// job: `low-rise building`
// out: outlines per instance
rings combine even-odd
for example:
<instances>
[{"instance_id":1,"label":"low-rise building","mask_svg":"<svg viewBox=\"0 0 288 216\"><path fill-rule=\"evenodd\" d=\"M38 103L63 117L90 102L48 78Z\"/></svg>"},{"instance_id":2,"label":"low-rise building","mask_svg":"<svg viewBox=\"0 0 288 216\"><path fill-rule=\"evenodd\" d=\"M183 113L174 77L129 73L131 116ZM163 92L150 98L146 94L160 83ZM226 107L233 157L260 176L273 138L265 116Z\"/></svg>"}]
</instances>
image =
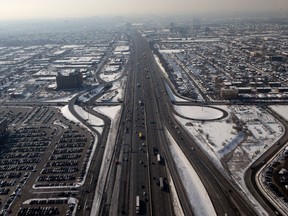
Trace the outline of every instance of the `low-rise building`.
<instances>
[{"instance_id":1,"label":"low-rise building","mask_svg":"<svg viewBox=\"0 0 288 216\"><path fill-rule=\"evenodd\" d=\"M238 89L228 89L222 88L220 94L221 99L227 100L228 99L236 99L238 96Z\"/></svg>"}]
</instances>

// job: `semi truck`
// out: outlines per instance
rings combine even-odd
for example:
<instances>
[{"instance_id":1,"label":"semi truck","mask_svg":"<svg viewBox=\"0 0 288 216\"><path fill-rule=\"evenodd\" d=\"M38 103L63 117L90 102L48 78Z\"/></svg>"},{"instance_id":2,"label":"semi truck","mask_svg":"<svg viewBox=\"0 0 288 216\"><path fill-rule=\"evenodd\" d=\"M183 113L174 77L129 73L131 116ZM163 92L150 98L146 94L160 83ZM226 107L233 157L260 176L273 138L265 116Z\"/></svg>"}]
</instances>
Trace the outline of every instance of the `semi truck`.
<instances>
[{"instance_id":1,"label":"semi truck","mask_svg":"<svg viewBox=\"0 0 288 216\"><path fill-rule=\"evenodd\" d=\"M164 181L162 177L160 177L159 180L160 189L163 190L165 189Z\"/></svg>"},{"instance_id":2,"label":"semi truck","mask_svg":"<svg viewBox=\"0 0 288 216\"><path fill-rule=\"evenodd\" d=\"M138 196L136 196L136 214L140 214L140 197Z\"/></svg>"},{"instance_id":3,"label":"semi truck","mask_svg":"<svg viewBox=\"0 0 288 216\"><path fill-rule=\"evenodd\" d=\"M159 165L161 162L161 155L159 154L157 154L157 159Z\"/></svg>"}]
</instances>

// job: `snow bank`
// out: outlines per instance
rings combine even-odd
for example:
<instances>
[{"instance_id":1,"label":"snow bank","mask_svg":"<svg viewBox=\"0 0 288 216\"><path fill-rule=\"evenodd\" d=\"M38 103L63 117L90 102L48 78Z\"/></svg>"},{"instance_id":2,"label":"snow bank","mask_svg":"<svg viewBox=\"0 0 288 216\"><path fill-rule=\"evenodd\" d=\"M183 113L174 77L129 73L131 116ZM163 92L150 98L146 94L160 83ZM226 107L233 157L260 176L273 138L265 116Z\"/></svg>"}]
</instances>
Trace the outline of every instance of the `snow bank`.
<instances>
[{"instance_id":1,"label":"snow bank","mask_svg":"<svg viewBox=\"0 0 288 216\"><path fill-rule=\"evenodd\" d=\"M204 215L211 216L216 215L216 213L212 203L206 190L196 172L191 165L180 148L175 141L169 132L166 130L167 135L170 142L169 145L171 152L178 170L178 171L188 195L190 202L196 216L206 216Z\"/></svg>"},{"instance_id":2,"label":"snow bank","mask_svg":"<svg viewBox=\"0 0 288 216\"><path fill-rule=\"evenodd\" d=\"M109 132L108 138L106 144L105 150L99 176L98 181L96 188L91 211L91 215L98 215L98 213L100 206L107 177L109 169L110 163L113 163L110 160L112 157L116 140L117 132L120 119L121 110L121 106L116 106L118 107L118 111L116 113L116 107L97 107L93 110L98 109L104 113L107 113L109 118L111 114L111 125Z\"/></svg>"},{"instance_id":3,"label":"snow bank","mask_svg":"<svg viewBox=\"0 0 288 216\"><path fill-rule=\"evenodd\" d=\"M165 83L165 86L169 96L170 100L176 102L186 102L189 100L186 100L175 95L172 91L167 83Z\"/></svg>"}]
</instances>

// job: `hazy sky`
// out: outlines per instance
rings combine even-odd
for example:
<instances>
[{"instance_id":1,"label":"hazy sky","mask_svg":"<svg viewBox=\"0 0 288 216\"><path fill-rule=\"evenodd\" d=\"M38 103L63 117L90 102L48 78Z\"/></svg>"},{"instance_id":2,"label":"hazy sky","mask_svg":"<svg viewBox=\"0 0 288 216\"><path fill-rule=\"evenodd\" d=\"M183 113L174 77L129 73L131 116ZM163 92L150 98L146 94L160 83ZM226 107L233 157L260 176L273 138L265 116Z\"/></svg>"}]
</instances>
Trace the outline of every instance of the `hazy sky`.
<instances>
[{"instance_id":1,"label":"hazy sky","mask_svg":"<svg viewBox=\"0 0 288 216\"><path fill-rule=\"evenodd\" d=\"M110 15L147 15L160 13L161 14L193 14L228 11L226 12L259 11L257 12L269 11L288 11L288 0L0 0L0 20L6 20L44 18L80 17Z\"/></svg>"}]
</instances>

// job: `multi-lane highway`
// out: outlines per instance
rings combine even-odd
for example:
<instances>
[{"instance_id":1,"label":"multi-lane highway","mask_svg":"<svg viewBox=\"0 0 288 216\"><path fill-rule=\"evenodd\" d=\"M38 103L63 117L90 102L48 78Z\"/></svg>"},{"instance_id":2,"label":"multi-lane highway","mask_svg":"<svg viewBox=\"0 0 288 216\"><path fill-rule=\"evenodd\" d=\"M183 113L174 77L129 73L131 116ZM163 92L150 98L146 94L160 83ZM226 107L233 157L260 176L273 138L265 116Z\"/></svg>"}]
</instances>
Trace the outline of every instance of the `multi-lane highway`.
<instances>
[{"instance_id":1,"label":"multi-lane highway","mask_svg":"<svg viewBox=\"0 0 288 216\"><path fill-rule=\"evenodd\" d=\"M173 107L164 86L165 78L156 63L148 43L139 33L131 32L132 44L132 53L127 84L122 117L119 129L117 145L120 146L114 159L116 162L115 164L113 191L107 201L110 207L110 215L134 215L138 213L142 215L175 215L168 183L167 168L171 174L183 211L185 215L193 215L193 211L168 146L165 131L167 129L181 148L201 179L209 195L215 209L217 215L256 215L254 209L232 184L223 175L213 164L205 154L197 147L192 138L178 123L174 118ZM160 177L164 180L165 188L160 187L159 182ZM156 154L161 156L162 163L158 163ZM135 200L139 197L140 203ZM116 194L117 198L112 197Z\"/></svg>"}]
</instances>

